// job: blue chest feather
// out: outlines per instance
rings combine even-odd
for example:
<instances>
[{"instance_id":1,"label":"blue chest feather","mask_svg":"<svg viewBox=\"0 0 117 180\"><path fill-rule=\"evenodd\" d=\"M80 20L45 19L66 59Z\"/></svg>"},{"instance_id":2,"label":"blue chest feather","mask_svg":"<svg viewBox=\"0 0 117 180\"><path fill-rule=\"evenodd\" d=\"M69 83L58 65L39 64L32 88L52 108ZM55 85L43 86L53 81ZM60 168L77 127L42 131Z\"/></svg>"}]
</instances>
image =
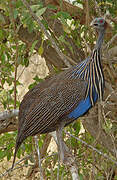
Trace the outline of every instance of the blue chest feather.
<instances>
[{"instance_id":1,"label":"blue chest feather","mask_svg":"<svg viewBox=\"0 0 117 180\"><path fill-rule=\"evenodd\" d=\"M76 108L68 115L68 118L73 118L77 119L78 118L84 114L92 107L90 99L90 98L89 94L86 99L80 101L80 102ZM98 97L97 93L95 92L94 96L93 99L94 97L94 102L96 102Z\"/></svg>"}]
</instances>

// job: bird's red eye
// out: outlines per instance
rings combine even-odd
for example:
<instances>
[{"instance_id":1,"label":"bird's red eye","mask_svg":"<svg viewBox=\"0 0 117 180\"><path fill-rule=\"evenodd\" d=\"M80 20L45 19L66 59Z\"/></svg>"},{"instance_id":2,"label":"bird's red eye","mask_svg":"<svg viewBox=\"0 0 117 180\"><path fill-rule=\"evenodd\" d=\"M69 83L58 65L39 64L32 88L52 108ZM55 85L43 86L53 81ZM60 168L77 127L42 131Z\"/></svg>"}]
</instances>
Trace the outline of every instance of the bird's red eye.
<instances>
[{"instance_id":1,"label":"bird's red eye","mask_svg":"<svg viewBox=\"0 0 117 180\"><path fill-rule=\"evenodd\" d=\"M101 18L100 23L103 23L103 20Z\"/></svg>"}]
</instances>

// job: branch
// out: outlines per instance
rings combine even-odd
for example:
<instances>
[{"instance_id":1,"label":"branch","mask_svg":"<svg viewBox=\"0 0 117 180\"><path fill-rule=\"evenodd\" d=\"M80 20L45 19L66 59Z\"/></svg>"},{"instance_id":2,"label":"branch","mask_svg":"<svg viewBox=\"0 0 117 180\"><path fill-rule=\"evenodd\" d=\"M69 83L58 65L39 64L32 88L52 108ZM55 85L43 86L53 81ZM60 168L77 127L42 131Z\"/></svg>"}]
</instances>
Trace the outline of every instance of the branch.
<instances>
[{"instance_id":1,"label":"branch","mask_svg":"<svg viewBox=\"0 0 117 180\"><path fill-rule=\"evenodd\" d=\"M65 52L68 52L67 55L63 54L64 58L68 60L70 64L75 65L73 64L80 62L82 58L83 60L85 57L84 50L80 47L77 46L73 38L69 36L65 36L65 42L68 42L69 45L63 42L62 44ZM22 23L18 17L18 21L19 27L17 30L19 40L22 40L27 46L27 50L28 52L32 44L35 40L38 40L38 42L35 47L35 49L38 53L38 50L41 44L42 40L41 32L34 30L32 31L34 32L29 32L28 29L23 27ZM67 67L63 61L60 57L56 50L55 51L54 46L48 45L48 39L45 39L44 42L43 47L44 51L42 55L41 56L45 58L48 67L54 66L53 65L59 69ZM48 8L44 14L43 15L43 19L47 21L48 23L49 31L52 32L54 38L55 36L56 40L64 33L64 29L60 19L55 19L57 20L52 19L51 17L55 15L55 12L52 11ZM80 24L84 24L85 22L85 15L83 11L83 10L78 7L75 8L77 8L76 11L78 14L78 18L80 22ZM71 5L69 6L66 5L70 3L63 2L64 8L62 6L62 10L67 12L68 8L69 10L68 12L72 13L71 12ZM6 20L7 17L7 20L4 25L3 28L7 26L8 27L9 27L10 21L9 17L5 16L5 13L3 14ZM55 0L49 0L48 4L49 3L55 2ZM74 15L74 10L75 6L72 5L73 13ZM80 39L80 33L78 30L78 36ZM67 6L65 11L65 5ZM70 46L71 48L72 46L72 52L71 50ZM75 17L73 16L72 16L73 18ZM81 15L82 13L82 17Z\"/></svg>"},{"instance_id":2,"label":"branch","mask_svg":"<svg viewBox=\"0 0 117 180\"><path fill-rule=\"evenodd\" d=\"M0 174L0 178L4 177L5 176L12 171L16 170L17 169L21 168L25 166L25 167L30 166L34 166L31 164L32 165L29 164L27 165L25 165L18 167L12 169L12 168L7 169L4 173ZM32 155L29 155L25 156L25 157L21 159L17 162L14 164L14 168L17 164L18 165L23 161L27 160L27 159L31 158ZM49 157L51 157L57 155L57 153L53 153L53 154L46 156L40 160L42 161Z\"/></svg>"},{"instance_id":3,"label":"branch","mask_svg":"<svg viewBox=\"0 0 117 180\"><path fill-rule=\"evenodd\" d=\"M108 42L105 46L104 48L105 50L109 48L110 46L110 44L111 46L113 42L117 40L117 34L116 34L111 38L110 42L109 40Z\"/></svg>"},{"instance_id":4,"label":"branch","mask_svg":"<svg viewBox=\"0 0 117 180\"><path fill-rule=\"evenodd\" d=\"M70 136L81 142L83 144L87 146L94 151L101 155L105 158L117 165L117 161L115 161L115 160L111 158L107 155L103 153L94 147L90 145L84 141L77 137L76 137L73 135L69 133L64 130L65 133Z\"/></svg>"},{"instance_id":5,"label":"branch","mask_svg":"<svg viewBox=\"0 0 117 180\"><path fill-rule=\"evenodd\" d=\"M45 4L46 6L51 5L55 6L57 9L58 10L51 10L56 13L57 12L61 11L61 7L62 9L62 11L69 13L72 17L74 19L78 19L80 22L80 24L84 24L85 22L85 13L82 8L78 7L79 6L74 5L70 2L63 0L62 0L62 4L61 6L61 1L59 0L45 0Z\"/></svg>"},{"instance_id":6,"label":"branch","mask_svg":"<svg viewBox=\"0 0 117 180\"><path fill-rule=\"evenodd\" d=\"M82 122L85 129L87 129L88 132L96 139L98 135L99 130L101 131L100 134L99 138L97 140L99 144L100 144L107 149L108 149L108 151L112 153L113 156L116 156L116 152L114 147L115 145L113 144L111 136L107 133L106 134L105 130L99 127L98 116L96 115L97 113L97 105L94 105L96 106L91 109L90 110L86 116L82 117ZM87 116L88 114L88 118Z\"/></svg>"},{"instance_id":7,"label":"branch","mask_svg":"<svg viewBox=\"0 0 117 180\"><path fill-rule=\"evenodd\" d=\"M106 91L108 91L108 93L111 98L111 100L117 102L117 94L112 87L113 86L106 81L105 84Z\"/></svg>"},{"instance_id":8,"label":"branch","mask_svg":"<svg viewBox=\"0 0 117 180\"><path fill-rule=\"evenodd\" d=\"M12 109L14 110L5 111L1 113L0 114L0 120L8 119L13 118L17 116L18 116L19 110L17 109Z\"/></svg>"},{"instance_id":9,"label":"branch","mask_svg":"<svg viewBox=\"0 0 117 180\"><path fill-rule=\"evenodd\" d=\"M17 32L16 21L14 17L14 13L13 15L15 7L12 2L13 1L9 1L9 7L11 8L9 8L11 16L12 26L13 24L14 41L16 48L14 59L15 70L14 81L14 109L16 109L17 95L16 90L17 92L17 85L16 84L17 80L17 76L18 62L19 51L18 46L18 39Z\"/></svg>"},{"instance_id":10,"label":"branch","mask_svg":"<svg viewBox=\"0 0 117 180\"><path fill-rule=\"evenodd\" d=\"M65 159L64 163L69 169L71 173L72 179L73 180L78 180L79 179L78 170L77 164L75 160L75 158L72 154L72 153L66 145L64 141L62 141L62 145L64 149L64 153ZM54 139L57 145L58 145L58 142L56 132L55 131L49 134L54 138Z\"/></svg>"},{"instance_id":11,"label":"branch","mask_svg":"<svg viewBox=\"0 0 117 180\"><path fill-rule=\"evenodd\" d=\"M34 20L38 23L42 31L43 32L44 32L46 36L51 42L56 51L59 55L60 57L63 61L67 67L71 67L71 65L68 60L64 57L63 53L62 53L57 45L54 40L48 32L44 26L41 22L40 18L35 15L35 13L33 13L33 12L26 0L22 0L23 3L29 11L31 16L32 16Z\"/></svg>"},{"instance_id":12,"label":"branch","mask_svg":"<svg viewBox=\"0 0 117 180\"><path fill-rule=\"evenodd\" d=\"M18 116L19 110L17 109L12 109L14 110L5 111L0 113L0 134L7 132L9 132L17 130L17 121L16 116Z\"/></svg>"}]
</instances>

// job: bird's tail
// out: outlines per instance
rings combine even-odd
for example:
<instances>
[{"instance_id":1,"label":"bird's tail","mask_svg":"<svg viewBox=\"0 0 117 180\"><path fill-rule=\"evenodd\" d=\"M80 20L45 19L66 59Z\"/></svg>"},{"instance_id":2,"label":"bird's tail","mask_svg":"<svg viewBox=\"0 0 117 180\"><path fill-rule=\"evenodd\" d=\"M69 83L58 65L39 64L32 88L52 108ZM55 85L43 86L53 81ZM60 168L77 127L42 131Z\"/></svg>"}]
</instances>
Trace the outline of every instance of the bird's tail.
<instances>
[{"instance_id":1,"label":"bird's tail","mask_svg":"<svg viewBox=\"0 0 117 180\"><path fill-rule=\"evenodd\" d=\"M15 168L14 167L16 156L18 150L22 142L20 142L16 141L16 145L14 154L13 161L11 169Z\"/></svg>"},{"instance_id":2,"label":"bird's tail","mask_svg":"<svg viewBox=\"0 0 117 180\"><path fill-rule=\"evenodd\" d=\"M20 146L25 138L22 136L22 132L20 133L18 132L17 136L15 149L13 161L11 169L15 168L14 167L16 156L18 150Z\"/></svg>"}]
</instances>

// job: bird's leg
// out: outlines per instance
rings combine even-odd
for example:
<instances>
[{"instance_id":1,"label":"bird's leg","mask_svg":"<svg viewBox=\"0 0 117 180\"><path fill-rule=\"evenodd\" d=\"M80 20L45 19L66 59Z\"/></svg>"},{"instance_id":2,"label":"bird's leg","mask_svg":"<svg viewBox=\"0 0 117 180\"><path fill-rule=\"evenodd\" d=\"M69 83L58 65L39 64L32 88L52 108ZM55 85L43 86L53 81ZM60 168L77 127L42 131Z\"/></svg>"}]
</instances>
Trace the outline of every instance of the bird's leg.
<instances>
[{"instance_id":1,"label":"bird's leg","mask_svg":"<svg viewBox=\"0 0 117 180\"><path fill-rule=\"evenodd\" d=\"M59 151L60 160L68 167L69 167L72 177L73 180L79 180L78 172L78 168L76 162L75 163L75 158L72 154L72 153L69 149L65 143L62 139L62 134L63 126L59 126L59 127L56 131L57 138L57 142Z\"/></svg>"},{"instance_id":2,"label":"bird's leg","mask_svg":"<svg viewBox=\"0 0 117 180\"><path fill-rule=\"evenodd\" d=\"M61 161L64 162L64 149L62 137L62 132L64 125L63 124L59 126L56 131L57 139L58 148L59 156Z\"/></svg>"},{"instance_id":3,"label":"bird's leg","mask_svg":"<svg viewBox=\"0 0 117 180\"><path fill-rule=\"evenodd\" d=\"M77 162L76 164L75 159L71 152L65 143L62 139L62 131L64 126L62 124L61 127L60 125L56 131L56 133L54 132L49 133L51 134L51 135L54 139L58 147L58 151L60 159L62 162L63 163L68 167L69 167L72 177L72 180L78 180L80 179L78 175L78 171Z\"/></svg>"},{"instance_id":4,"label":"bird's leg","mask_svg":"<svg viewBox=\"0 0 117 180\"><path fill-rule=\"evenodd\" d=\"M42 171L41 162L40 152L38 144L38 140L37 136L34 136L36 148L38 157L38 161L40 170L40 180L43 180L43 175Z\"/></svg>"},{"instance_id":5,"label":"bird's leg","mask_svg":"<svg viewBox=\"0 0 117 180\"><path fill-rule=\"evenodd\" d=\"M67 146L64 141L62 137L62 131L64 127L65 123L63 121L58 127L56 131L57 141L59 156L61 161L66 164L66 160L67 162L68 160L69 153L71 156L72 152L70 152L69 148Z\"/></svg>"}]
</instances>

